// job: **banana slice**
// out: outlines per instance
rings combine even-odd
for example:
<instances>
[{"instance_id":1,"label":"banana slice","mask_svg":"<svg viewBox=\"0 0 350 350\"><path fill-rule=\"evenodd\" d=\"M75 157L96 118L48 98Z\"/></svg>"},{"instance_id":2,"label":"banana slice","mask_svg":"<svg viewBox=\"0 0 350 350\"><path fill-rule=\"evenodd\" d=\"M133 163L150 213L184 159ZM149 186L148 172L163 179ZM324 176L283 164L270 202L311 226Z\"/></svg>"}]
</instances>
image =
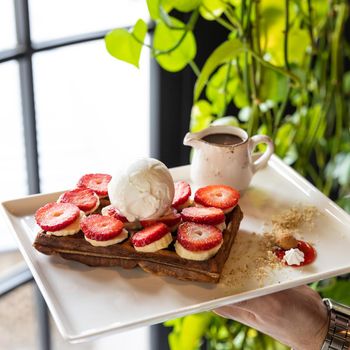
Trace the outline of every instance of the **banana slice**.
<instances>
[{"instance_id":1,"label":"banana slice","mask_svg":"<svg viewBox=\"0 0 350 350\"><path fill-rule=\"evenodd\" d=\"M138 247L134 246L135 250L139 251L140 252L155 252L162 249L166 248L172 241L172 236L170 232L168 233L158 240L154 242L149 244L142 247Z\"/></svg>"},{"instance_id":2,"label":"banana slice","mask_svg":"<svg viewBox=\"0 0 350 350\"><path fill-rule=\"evenodd\" d=\"M85 217L85 213L82 211L80 211L80 216L74 221L69 225L63 229L56 231L46 231L46 234L51 235L60 236L64 236L73 235L79 232L80 230L80 224L81 220Z\"/></svg>"},{"instance_id":3,"label":"banana slice","mask_svg":"<svg viewBox=\"0 0 350 350\"><path fill-rule=\"evenodd\" d=\"M128 236L128 231L125 229L123 229L121 233L116 237L110 240L103 241L99 241L90 239L85 236L84 236L86 241L87 241L92 245L98 247L104 247L119 243L125 240Z\"/></svg>"},{"instance_id":4,"label":"banana slice","mask_svg":"<svg viewBox=\"0 0 350 350\"><path fill-rule=\"evenodd\" d=\"M188 250L181 245L177 240L175 243L175 249L177 254L184 259L202 261L207 260L215 255L218 251L222 245L223 241L215 247L205 251L192 251Z\"/></svg>"}]
</instances>

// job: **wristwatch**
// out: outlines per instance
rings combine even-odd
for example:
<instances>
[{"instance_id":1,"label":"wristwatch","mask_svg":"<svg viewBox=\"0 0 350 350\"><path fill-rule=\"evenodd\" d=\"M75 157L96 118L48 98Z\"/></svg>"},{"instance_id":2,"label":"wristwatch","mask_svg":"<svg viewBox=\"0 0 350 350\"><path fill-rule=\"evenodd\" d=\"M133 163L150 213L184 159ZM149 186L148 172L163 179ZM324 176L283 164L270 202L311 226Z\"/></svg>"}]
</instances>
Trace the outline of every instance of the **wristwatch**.
<instances>
[{"instance_id":1,"label":"wristwatch","mask_svg":"<svg viewBox=\"0 0 350 350\"><path fill-rule=\"evenodd\" d=\"M323 301L327 307L329 312L329 326L327 335L321 350L350 350L350 308L342 304L333 301L329 299L323 299Z\"/></svg>"}]
</instances>

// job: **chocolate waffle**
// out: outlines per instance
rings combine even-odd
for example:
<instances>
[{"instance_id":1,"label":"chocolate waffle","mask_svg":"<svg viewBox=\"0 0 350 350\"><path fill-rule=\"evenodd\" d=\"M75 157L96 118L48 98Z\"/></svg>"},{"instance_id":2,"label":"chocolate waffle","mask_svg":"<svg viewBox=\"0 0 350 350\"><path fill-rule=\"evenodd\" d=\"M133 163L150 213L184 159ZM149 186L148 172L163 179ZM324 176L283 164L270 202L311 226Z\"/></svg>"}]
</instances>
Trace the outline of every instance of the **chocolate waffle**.
<instances>
[{"instance_id":1,"label":"chocolate waffle","mask_svg":"<svg viewBox=\"0 0 350 350\"><path fill-rule=\"evenodd\" d=\"M33 245L38 251L47 255L58 255L65 259L77 261L86 265L95 267L100 266L104 267L119 266L126 269L130 269L140 266L144 271L153 273L157 275L174 277L181 280L185 280L216 283L218 282L225 263L228 257L233 243L239 228L240 223L243 217L240 207L236 206L234 210L226 216L226 223L227 227L223 232L223 243L217 254L213 257L204 261L197 261L184 259L177 255L172 244L166 249L161 250L154 253L142 253L135 250L130 241L130 237L124 242L105 247L97 247L93 246L84 239L84 235L81 231L75 235L59 237L52 235L48 235L44 231L40 231L37 235Z\"/></svg>"}]
</instances>

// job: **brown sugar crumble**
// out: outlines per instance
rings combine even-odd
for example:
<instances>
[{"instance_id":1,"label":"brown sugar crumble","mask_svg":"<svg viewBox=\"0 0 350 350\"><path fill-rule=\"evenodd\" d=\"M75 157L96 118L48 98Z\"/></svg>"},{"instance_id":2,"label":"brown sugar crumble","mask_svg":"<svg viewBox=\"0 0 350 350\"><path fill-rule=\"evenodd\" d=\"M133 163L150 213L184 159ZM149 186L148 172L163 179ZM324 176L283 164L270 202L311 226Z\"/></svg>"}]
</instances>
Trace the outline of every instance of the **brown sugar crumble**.
<instances>
[{"instance_id":1,"label":"brown sugar crumble","mask_svg":"<svg viewBox=\"0 0 350 350\"><path fill-rule=\"evenodd\" d=\"M310 227L313 227L314 223L313 221L316 215L319 215L319 212L316 207L312 206L307 206L303 207L293 207L272 218L273 231L282 230L288 230L294 233L301 227L306 224Z\"/></svg>"},{"instance_id":2,"label":"brown sugar crumble","mask_svg":"<svg viewBox=\"0 0 350 350\"><path fill-rule=\"evenodd\" d=\"M220 282L226 286L233 287L238 290L249 288L249 280L260 287L264 286L266 279L270 276L272 271L280 269L285 266L276 256L274 252L276 245L276 238L283 232L292 235L299 233L299 229L306 226L310 229L314 224L314 219L319 213L315 207L309 206L303 206L299 207L293 207L279 214L272 217L271 222L266 224L270 229L262 234L252 233L244 231L238 232L229 257L225 265Z\"/></svg>"}]
</instances>

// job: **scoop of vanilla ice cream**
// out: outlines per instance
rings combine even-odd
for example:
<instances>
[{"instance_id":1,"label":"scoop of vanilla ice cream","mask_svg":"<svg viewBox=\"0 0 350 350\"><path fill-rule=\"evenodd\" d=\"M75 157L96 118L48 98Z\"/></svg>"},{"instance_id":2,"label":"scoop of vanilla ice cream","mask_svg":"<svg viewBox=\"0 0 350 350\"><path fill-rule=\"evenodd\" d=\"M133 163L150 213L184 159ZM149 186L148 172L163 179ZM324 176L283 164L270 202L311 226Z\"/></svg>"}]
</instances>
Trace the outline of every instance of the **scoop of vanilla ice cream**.
<instances>
[{"instance_id":1,"label":"scoop of vanilla ice cream","mask_svg":"<svg viewBox=\"0 0 350 350\"><path fill-rule=\"evenodd\" d=\"M145 158L137 161L128 166L113 176L108 186L108 193L112 205L119 209L122 214L131 222L136 220L145 219L154 219L163 215L168 211L172 203L174 195L174 184L173 179L167 167L161 162L155 159L149 158Z\"/></svg>"}]
</instances>

